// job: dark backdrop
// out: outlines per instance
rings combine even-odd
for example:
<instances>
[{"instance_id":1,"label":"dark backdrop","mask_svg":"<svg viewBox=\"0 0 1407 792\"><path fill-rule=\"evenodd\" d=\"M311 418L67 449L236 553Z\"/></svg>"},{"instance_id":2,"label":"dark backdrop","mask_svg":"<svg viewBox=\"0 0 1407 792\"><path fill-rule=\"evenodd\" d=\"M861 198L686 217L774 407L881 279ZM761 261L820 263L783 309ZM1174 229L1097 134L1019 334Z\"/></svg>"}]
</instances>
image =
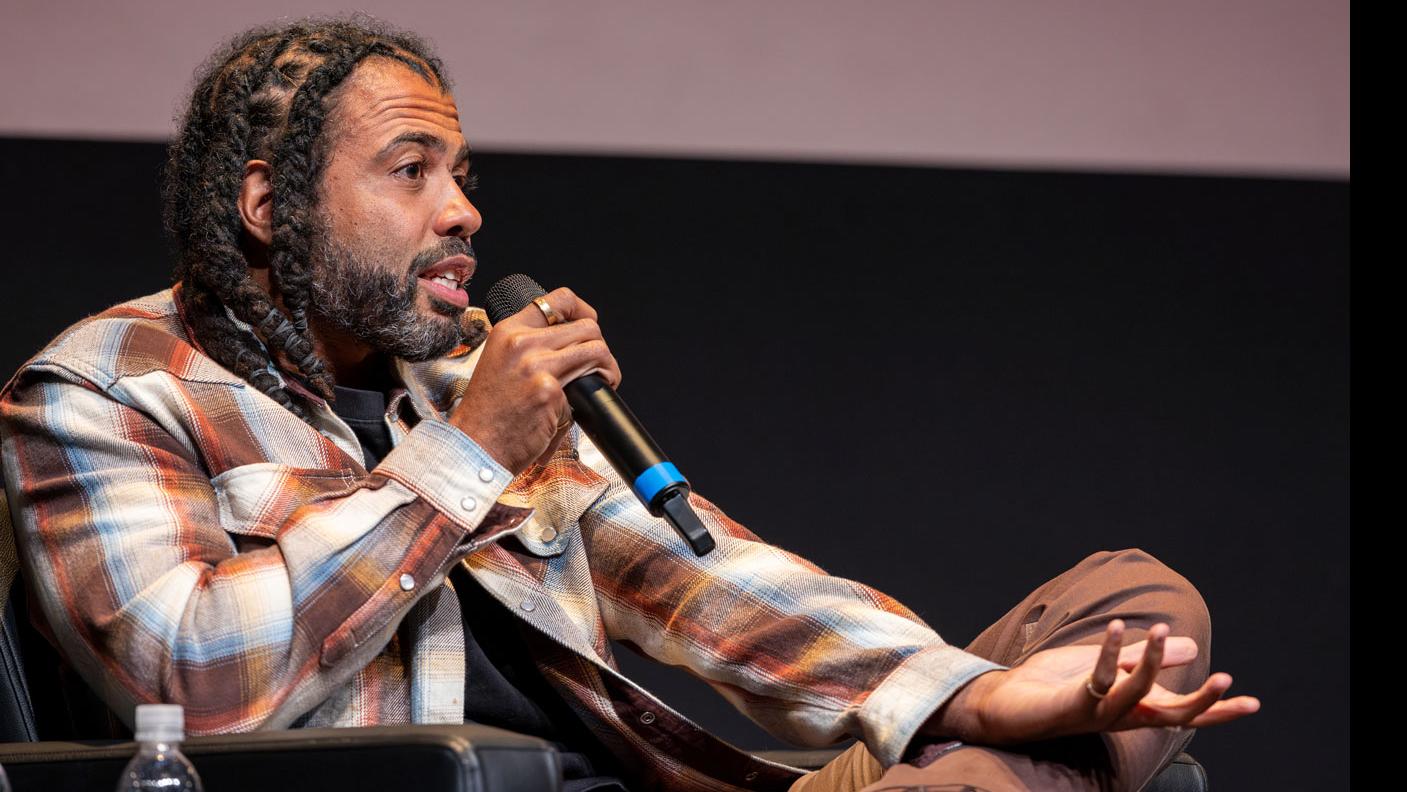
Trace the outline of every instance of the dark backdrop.
<instances>
[{"instance_id":1,"label":"dark backdrop","mask_svg":"<svg viewBox=\"0 0 1407 792\"><path fill-rule=\"evenodd\" d=\"M524 270L549 287L568 284L596 305L626 377L622 393L701 492L765 538L809 557L833 573L869 582L913 607L951 642L964 644L1033 588L1096 550L1141 546L1198 584L1215 618L1214 668L1235 675L1234 690L1263 697L1261 715L1200 733L1191 747L1219 789L1337 789L1347 775L1349 188L1347 182L1025 172L480 153L480 273L470 289L476 301L499 275ZM9 372L76 317L167 285L169 266L158 218L159 145L8 140L0 140L6 268L0 335L0 371ZM626 667L686 712L738 743L758 747L776 744L692 678L630 661ZM1302 762L1284 748L1288 738L1313 747L1314 762Z\"/></svg>"}]
</instances>

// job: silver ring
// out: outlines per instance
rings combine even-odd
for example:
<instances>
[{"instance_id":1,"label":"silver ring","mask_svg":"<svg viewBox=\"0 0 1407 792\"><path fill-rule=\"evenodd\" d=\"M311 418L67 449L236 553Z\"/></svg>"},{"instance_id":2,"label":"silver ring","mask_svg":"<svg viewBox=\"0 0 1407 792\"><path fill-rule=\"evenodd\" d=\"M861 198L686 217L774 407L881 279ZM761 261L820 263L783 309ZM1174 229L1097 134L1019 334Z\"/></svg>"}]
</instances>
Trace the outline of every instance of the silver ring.
<instances>
[{"instance_id":1,"label":"silver ring","mask_svg":"<svg viewBox=\"0 0 1407 792\"><path fill-rule=\"evenodd\" d=\"M544 316L548 326L552 326L563 322L562 317L543 296L533 297L533 302Z\"/></svg>"},{"instance_id":2,"label":"silver ring","mask_svg":"<svg viewBox=\"0 0 1407 792\"><path fill-rule=\"evenodd\" d=\"M1108 695L1108 691L1101 693L1096 691L1093 684L1092 674L1086 681L1086 690L1097 700L1102 700Z\"/></svg>"}]
</instances>

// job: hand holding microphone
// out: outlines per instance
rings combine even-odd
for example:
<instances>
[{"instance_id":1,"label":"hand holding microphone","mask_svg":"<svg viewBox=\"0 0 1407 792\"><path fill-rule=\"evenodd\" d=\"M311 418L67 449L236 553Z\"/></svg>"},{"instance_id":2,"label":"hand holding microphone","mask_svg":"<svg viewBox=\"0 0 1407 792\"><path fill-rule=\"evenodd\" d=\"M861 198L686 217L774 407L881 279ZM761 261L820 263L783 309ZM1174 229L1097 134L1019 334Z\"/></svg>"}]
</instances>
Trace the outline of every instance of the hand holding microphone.
<instances>
[{"instance_id":1,"label":"hand holding microphone","mask_svg":"<svg viewBox=\"0 0 1407 792\"><path fill-rule=\"evenodd\" d=\"M651 514L667 518L698 556L712 551L715 542L688 502L689 485L614 390L621 380L619 367L603 340L593 308L564 287L547 294L533 279L521 274L504 277L490 288L486 300L493 327L462 401L450 420L515 475L554 448L573 419L582 428Z\"/></svg>"},{"instance_id":2,"label":"hand holding microphone","mask_svg":"<svg viewBox=\"0 0 1407 792\"><path fill-rule=\"evenodd\" d=\"M622 380L618 365L604 341L593 308L564 287L540 296L560 322L549 327L547 313L532 304L507 316L493 316L494 324L459 406L448 419L515 476L553 450L570 424L571 414L563 386L589 372L595 372L613 388Z\"/></svg>"}]
</instances>

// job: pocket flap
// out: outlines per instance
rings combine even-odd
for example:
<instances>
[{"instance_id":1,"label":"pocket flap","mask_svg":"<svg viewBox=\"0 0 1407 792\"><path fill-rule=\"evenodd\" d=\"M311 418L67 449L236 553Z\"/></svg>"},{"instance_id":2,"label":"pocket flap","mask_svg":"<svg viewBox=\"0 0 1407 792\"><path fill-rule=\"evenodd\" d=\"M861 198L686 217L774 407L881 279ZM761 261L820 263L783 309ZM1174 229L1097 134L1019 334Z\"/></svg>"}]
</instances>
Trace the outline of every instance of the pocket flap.
<instances>
[{"instance_id":1,"label":"pocket flap","mask_svg":"<svg viewBox=\"0 0 1407 792\"><path fill-rule=\"evenodd\" d=\"M231 468L212 480L218 501L221 526L227 533L275 539L279 530L298 507L324 497L345 495L358 485L358 472L351 468L329 469L300 468L271 462L262 462Z\"/></svg>"}]
</instances>

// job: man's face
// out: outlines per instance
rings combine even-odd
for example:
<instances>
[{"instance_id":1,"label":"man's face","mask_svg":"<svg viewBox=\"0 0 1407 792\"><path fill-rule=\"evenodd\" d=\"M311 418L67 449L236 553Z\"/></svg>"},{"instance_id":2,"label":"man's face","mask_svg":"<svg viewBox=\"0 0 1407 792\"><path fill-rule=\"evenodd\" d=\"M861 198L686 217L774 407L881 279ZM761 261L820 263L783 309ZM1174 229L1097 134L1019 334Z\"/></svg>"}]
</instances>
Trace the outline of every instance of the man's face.
<instances>
[{"instance_id":1,"label":"man's face","mask_svg":"<svg viewBox=\"0 0 1407 792\"><path fill-rule=\"evenodd\" d=\"M476 265L469 239L483 221L463 191L469 168L468 153L453 98L404 65L381 57L362 62L348 79L328 120L329 151L313 240L312 309L322 336L330 331L372 349L415 361L444 355L461 341L460 321L469 302L464 288Z\"/></svg>"}]
</instances>

